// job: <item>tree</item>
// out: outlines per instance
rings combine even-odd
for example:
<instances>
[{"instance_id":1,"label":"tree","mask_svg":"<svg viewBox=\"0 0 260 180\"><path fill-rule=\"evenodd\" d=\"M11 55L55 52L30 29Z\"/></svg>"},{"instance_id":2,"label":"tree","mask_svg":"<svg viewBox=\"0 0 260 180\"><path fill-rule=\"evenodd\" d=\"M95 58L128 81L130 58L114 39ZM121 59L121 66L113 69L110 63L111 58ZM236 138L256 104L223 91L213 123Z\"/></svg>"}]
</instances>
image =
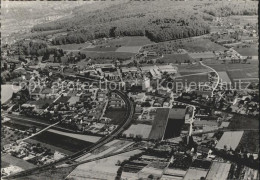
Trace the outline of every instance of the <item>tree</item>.
<instances>
[{"instance_id":1,"label":"tree","mask_svg":"<svg viewBox=\"0 0 260 180\"><path fill-rule=\"evenodd\" d=\"M149 180L155 179L154 178L154 177L151 173L148 177Z\"/></svg>"}]
</instances>

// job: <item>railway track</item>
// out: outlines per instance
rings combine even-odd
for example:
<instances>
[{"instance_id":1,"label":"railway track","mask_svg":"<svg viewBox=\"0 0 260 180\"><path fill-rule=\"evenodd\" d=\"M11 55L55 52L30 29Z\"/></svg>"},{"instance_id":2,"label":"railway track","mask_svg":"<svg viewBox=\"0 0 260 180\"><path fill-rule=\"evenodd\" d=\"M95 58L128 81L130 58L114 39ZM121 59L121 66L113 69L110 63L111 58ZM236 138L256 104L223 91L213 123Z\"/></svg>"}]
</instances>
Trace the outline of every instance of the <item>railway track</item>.
<instances>
[{"instance_id":1,"label":"railway track","mask_svg":"<svg viewBox=\"0 0 260 180\"><path fill-rule=\"evenodd\" d=\"M70 156L67 156L50 164L43 165L43 166L30 169L20 172L4 177L1 178L4 179L16 179L21 177L28 176L33 174L38 173L51 169L56 168L57 165L70 161L74 161L88 153L89 153L97 149L107 143L111 141L126 129L131 123L132 117L134 113L134 108L133 104L127 96L127 95L122 92L118 90L112 90L111 92L115 93L121 97L125 103L126 107L126 114L122 122L111 134L107 136L102 138L94 144Z\"/></svg>"}]
</instances>

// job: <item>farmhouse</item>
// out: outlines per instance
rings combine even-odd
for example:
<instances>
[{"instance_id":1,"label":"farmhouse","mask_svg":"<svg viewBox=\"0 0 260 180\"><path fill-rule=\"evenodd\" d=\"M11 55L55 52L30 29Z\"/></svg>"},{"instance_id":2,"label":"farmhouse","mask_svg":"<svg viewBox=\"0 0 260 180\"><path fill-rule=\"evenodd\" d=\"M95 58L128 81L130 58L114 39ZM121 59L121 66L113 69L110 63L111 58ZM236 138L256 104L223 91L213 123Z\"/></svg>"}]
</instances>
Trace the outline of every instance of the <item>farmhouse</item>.
<instances>
[{"instance_id":1,"label":"farmhouse","mask_svg":"<svg viewBox=\"0 0 260 180\"><path fill-rule=\"evenodd\" d=\"M176 74L178 70L178 68L172 65L162 65L158 66L159 70L163 73L165 72L171 74Z\"/></svg>"},{"instance_id":2,"label":"farmhouse","mask_svg":"<svg viewBox=\"0 0 260 180\"><path fill-rule=\"evenodd\" d=\"M131 68L126 67L122 67L122 69L121 67L122 73L130 73L130 72L134 73L138 71L137 67L129 67Z\"/></svg>"},{"instance_id":3,"label":"farmhouse","mask_svg":"<svg viewBox=\"0 0 260 180\"><path fill-rule=\"evenodd\" d=\"M112 97L109 102L109 106L115 108L123 108L125 104L123 100L121 98L113 97Z\"/></svg>"},{"instance_id":4,"label":"farmhouse","mask_svg":"<svg viewBox=\"0 0 260 180\"><path fill-rule=\"evenodd\" d=\"M109 80L119 80L120 78L119 74L116 72L105 72L104 75L104 77L108 79Z\"/></svg>"},{"instance_id":5,"label":"farmhouse","mask_svg":"<svg viewBox=\"0 0 260 180\"><path fill-rule=\"evenodd\" d=\"M144 56L148 57L146 56L157 56L157 53L153 51L145 51L143 52Z\"/></svg>"},{"instance_id":6,"label":"farmhouse","mask_svg":"<svg viewBox=\"0 0 260 180\"><path fill-rule=\"evenodd\" d=\"M150 74L151 74L153 79L161 79L161 74L158 68L159 67L155 67L155 68L150 69Z\"/></svg>"},{"instance_id":7,"label":"farmhouse","mask_svg":"<svg viewBox=\"0 0 260 180\"><path fill-rule=\"evenodd\" d=\"M198 121L194 121L194 127L200 128L208 126L213 127L218 127L218 125L217 121L212 121L204 120L200 120Z\"/></svg>"}]
</instances>

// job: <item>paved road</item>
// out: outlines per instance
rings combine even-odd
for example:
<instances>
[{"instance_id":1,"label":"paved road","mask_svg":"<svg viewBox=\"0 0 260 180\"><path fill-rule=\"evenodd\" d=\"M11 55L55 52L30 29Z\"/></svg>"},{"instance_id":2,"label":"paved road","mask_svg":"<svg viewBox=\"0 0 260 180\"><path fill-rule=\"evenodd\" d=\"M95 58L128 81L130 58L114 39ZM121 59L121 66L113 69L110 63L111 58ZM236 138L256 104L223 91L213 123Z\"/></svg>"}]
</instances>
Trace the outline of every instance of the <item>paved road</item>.
<instances>
[{"instance_id":1,"label":"paved road","mask_svg":"<svg viewBox=\"0 0 260 180\"><path fill-rule=\"evenodd\" d=\"M220 77L217 71L211 67L206 65L201 61L200 60L200 64L205 67L210 69L217 74L218 78L217 76L217 82L215 86L213 88L212 93L212 97L214 94L214 92L218 86L220 81Z\"/></svg>"},{"instance_id":2,"label":"paved road","mask_svg":"<svg viewBox=\"0 0 260 180\"><path fill-rule=\"evenodd\" d=\"M31 135L32 136L27 137L23 139L21 139L17 141L18 143L22 141L26 140L35 136L47 130L56 125L60 123L61 122L57 122L55 123L50 125L36 133Z\"/></svg>"}]
</instances>

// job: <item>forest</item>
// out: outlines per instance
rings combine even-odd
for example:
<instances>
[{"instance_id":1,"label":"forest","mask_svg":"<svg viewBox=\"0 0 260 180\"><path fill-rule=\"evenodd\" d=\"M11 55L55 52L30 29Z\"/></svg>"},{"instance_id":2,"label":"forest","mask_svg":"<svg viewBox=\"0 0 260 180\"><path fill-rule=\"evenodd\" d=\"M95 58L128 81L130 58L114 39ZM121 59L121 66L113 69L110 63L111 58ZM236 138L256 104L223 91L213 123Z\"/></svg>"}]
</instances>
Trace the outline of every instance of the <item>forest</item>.
<instances>
[{"instance_id":1,"label":"forest","mask_svg":"<svg viewBox=\"0 0 260 180\"><path fill-rule=\"evenodd\" d=\"M187 1L172 1L166 0L164 1L158 0L156 1L122 1L122 3L115 3L112 5L103 5L103 9L93 8L93 12L89 9L99 5L103 2L96 2L89 5L83 6L73 11L74 16L67 18L43 24L36 25L32 29L33 32L56 30L62 29L67 31L68 35L55 37L52 42L55 45L77 43L82 43L90 40L107 37L128 36L145 36L155 42L159 42L190 37L197 36L209 33L209 23L214 17L234 15L253 15L257 14L257 2L244 2L238 3L231 1L217 3L210 1L190 1L188 4Z\"/></svg>"}]
</instances>

